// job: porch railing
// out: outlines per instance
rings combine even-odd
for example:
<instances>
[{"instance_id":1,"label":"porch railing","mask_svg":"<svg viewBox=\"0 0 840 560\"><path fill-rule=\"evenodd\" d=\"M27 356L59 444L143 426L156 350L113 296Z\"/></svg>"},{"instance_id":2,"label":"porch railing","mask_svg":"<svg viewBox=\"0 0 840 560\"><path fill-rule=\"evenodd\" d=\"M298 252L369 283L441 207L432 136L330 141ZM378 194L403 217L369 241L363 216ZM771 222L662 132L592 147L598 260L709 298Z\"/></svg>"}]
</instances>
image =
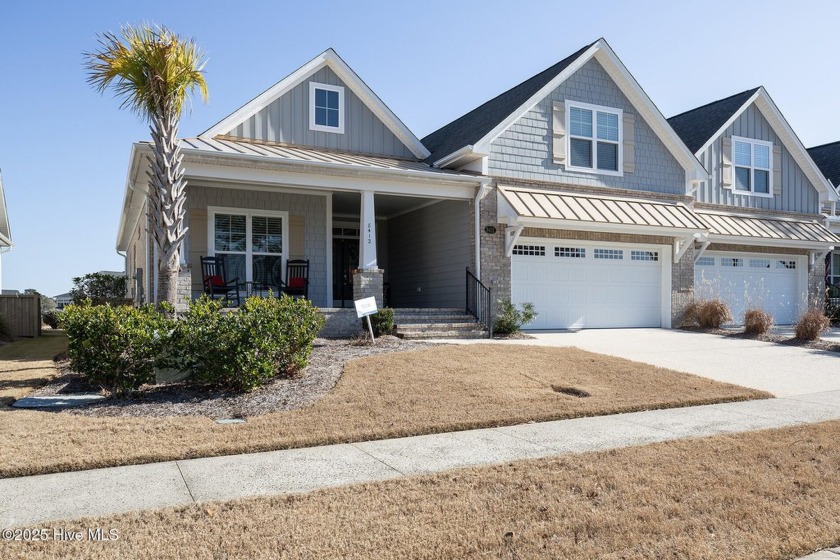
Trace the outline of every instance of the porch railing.
<instances>
[{"instance_id":1,"label":"porch railing","mask_svg":"<svg viewBox=\"0 0 840 560\"><path fill-rule=\"evenodd\" d=\"M492 338L493 330L492 290L484 285L467 267L466 272L466 300L465 311L476 319L488 331L488 338Z\"/></svg>"}]
</instances>

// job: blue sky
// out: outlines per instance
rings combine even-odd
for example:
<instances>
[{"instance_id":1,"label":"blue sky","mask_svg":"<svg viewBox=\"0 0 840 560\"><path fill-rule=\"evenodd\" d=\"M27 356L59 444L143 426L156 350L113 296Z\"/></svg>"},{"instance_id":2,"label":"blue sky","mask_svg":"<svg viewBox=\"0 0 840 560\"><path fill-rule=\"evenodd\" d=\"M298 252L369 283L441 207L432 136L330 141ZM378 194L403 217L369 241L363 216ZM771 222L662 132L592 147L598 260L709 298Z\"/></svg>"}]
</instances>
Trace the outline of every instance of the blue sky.
<instances>
[{"instance_id":1,"label":"blue sky","mask_svg":"<svg viewBox=\"0 0 840 560\"><path fill-rule=\"evenodd\" d=\"M761 84L766 88L807 147L840 139L840 114L837 103L840 79L837 69L839 2L676 1L502 2L294 2L140 1L136 2L3 0L0 4L0 160L15 248L3 258L3 288L35 288L51 296L69 290L72 277L102 269L121 270L124 262L114 249L130 145L148 138L148 127L110 96L96 93L85 82L82 53L96 48L95 35L127 23L156 22L197 40L208 54L207 76L210 104L197 104L182 120L181 137L198 134L325 49L332 46L419 138L603 35L666 117Z\"/></svg>"}]
</instances>

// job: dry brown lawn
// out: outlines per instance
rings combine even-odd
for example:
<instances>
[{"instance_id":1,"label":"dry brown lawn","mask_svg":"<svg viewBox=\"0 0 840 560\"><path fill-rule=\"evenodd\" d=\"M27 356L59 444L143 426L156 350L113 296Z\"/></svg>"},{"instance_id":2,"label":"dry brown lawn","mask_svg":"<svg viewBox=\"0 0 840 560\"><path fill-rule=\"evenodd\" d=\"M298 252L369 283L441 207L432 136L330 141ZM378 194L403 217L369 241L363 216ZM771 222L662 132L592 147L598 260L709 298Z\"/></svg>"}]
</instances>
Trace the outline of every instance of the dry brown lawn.
<instances>
[{"instance_id":1,"label":"dry brown lawn","mask_svg":"<svg viewBox=\"0 0 840 560\"><path fill-rule=\"evenodd\" d=\"M725 559L786 559L840 544L840 445L840 421L802 427L671 442L559 458L535 460L320 491L301 496L267 497L212 503L46 525L86 532L88 528L116 529L119 539L106 543L0 543L0 558L84 558L381 558L634 559L638 558Z\"/></svg>"},{"instance_id":2,"label":"dry brown lawn","mask_svg":"<svg viewBox=\"0 0 840 560\"><path fill-rule=\"evenodd\" d=\"M48 380L57 375L53 358L67 349L67 339L62 331L45 330L42 337L30 339L22 339L10 344L0 347L0 406L7 405L27 394L36 388L46 384Z\"/></svg>"},{"instance_id":3,"label":"dry brown lawn","mask_svg":"<svg viewBox=\"0 0 840 560\"><path fill-rule=\"evenodd\" d=\"M36 412L0 407L0 476L5 477L99 467L377 439L574 417L768 397L765 393L652 366L572 349L503 345L446 346L367 357L350 362L335 389L311 407L249 418L246 424L220 425L205 417L128 418L118 417L86 417L63 413ZM556 392L553 386L583 389L591 395L583 399Z\"/></svg>"}]
</instances>

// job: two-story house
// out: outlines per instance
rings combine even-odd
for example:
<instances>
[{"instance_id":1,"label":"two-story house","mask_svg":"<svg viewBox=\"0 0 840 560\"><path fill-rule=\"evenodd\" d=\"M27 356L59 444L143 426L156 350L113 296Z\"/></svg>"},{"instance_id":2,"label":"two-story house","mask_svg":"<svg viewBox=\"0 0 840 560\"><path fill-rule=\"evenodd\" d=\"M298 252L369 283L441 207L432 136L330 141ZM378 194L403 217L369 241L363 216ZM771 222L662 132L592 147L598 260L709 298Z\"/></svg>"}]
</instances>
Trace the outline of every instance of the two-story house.
<instances>
[{"instance_id":1,"label":"two-story house","mask_svg":"<svg viewBox=\"0 0 840 560\"><path fill-rule=\"evenodd\" d=\"M748 307L759 307L771 313L778 324L794 323L807 306L822 308L825 288L825 256L839 240L825 227L824 206L833 209L837 194L815 163L764 88L758 87L674 116L668 120L709 172L709 180L701 183L695 194L695 212L709 228L708 237L695 256L695 298L721 297L729 304L737 321Z\"/></svg>"},{"instance_id":2,"label":"two-story house","mask_svg":"<svg viewBox=\"0 0 840 560\"><path fill-rule=\"evenodd\" d=\"M809 154L821 170L826 178L836 190L840 185L840 140L826 144L813 147L808 149ZM840 250L833 250L826 258L826 282L834 286L840 287ZM840 234L840 219L832 209L828 209L827 226L834 234Z\"/></svg>"},{"instance_id":3,"label":"two-story house","mask_svg":"<svg viewBox=\"0 0 840 560\"><path fill-rule=\"evenodd\" d=\"M332 50L326 51L197 137L181 141L187 180L188 236L183 250L182 298L201 294L200 256L222 256L240 281L269 283L282 275L287 259L304 259L310 263L310 298L321 308L338 308L365 294L398 308L463 308L467 266L493 291L493 297L534 303L539 315L532 328L674 327L697 292L726 298L738 316L746 305L760 305L773 313L779 323L791 322L820 292L821 256L840 240L820 224L820 205L838 198L762 88L666 120L605 40L601 39L419 140ZM148 143L134 144L117 247L126 253L126 268L137 279L132 294L138 300L154 295L154 250L148 238L144 169L151 152Z\"/></svg>"}]
</instances>

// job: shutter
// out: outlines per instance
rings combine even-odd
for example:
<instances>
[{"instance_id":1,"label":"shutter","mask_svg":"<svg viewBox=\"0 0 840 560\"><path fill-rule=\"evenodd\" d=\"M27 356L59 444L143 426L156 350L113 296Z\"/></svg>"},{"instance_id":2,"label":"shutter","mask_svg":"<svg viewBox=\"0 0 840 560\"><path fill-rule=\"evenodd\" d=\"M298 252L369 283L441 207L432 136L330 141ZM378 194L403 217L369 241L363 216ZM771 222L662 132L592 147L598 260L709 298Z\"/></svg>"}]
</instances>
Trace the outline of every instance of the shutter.
<instances>
[{"instance_id":1,"label":"shutter","mask_svg":"<svg viewBox=\"0 0 840 560\"><path fill-rule=\"evenodd\" d=\"M773 192L774 195L782 195L782 175L781 171L782 149L780 145L774 145L773 148L772 172Z\"/></svg>"},{"instance_id":2,"label":"shutter","mask_svg":"<svg viewBox=\"0 0 840 560\"><path fill-rule=\"evenodd\" d=\"M634 125L635 121L634 114L625 112L623 115L623 171L627 173L633 173L635 170L635 130Z\"/></svg>"},{"instance_id":3,"label":"shutter","mask_svg":"<svg viewBox=\"0 0 840 560\"><path fill-rule=\"evenodd\" d=\"M723 137L721 140L721 153L722 171L721 184L722 188L729 189L733 189L733 181L732 176L733 174L731 157L732 151L732 142L731 137Z\"/></svg>"},{"instance_id":4,"label":"shutter","mask_svg":"<svg viewBox=\"0 0 840 560\"><path fill-rule=\"evenodd\" d=\"M565 103L561 101L554 101L552 107L553 134L552 139L552 152L553 162L557 164L562 164L566 162L566 145L565 114Z\"/></svg>"}]
</instances>

